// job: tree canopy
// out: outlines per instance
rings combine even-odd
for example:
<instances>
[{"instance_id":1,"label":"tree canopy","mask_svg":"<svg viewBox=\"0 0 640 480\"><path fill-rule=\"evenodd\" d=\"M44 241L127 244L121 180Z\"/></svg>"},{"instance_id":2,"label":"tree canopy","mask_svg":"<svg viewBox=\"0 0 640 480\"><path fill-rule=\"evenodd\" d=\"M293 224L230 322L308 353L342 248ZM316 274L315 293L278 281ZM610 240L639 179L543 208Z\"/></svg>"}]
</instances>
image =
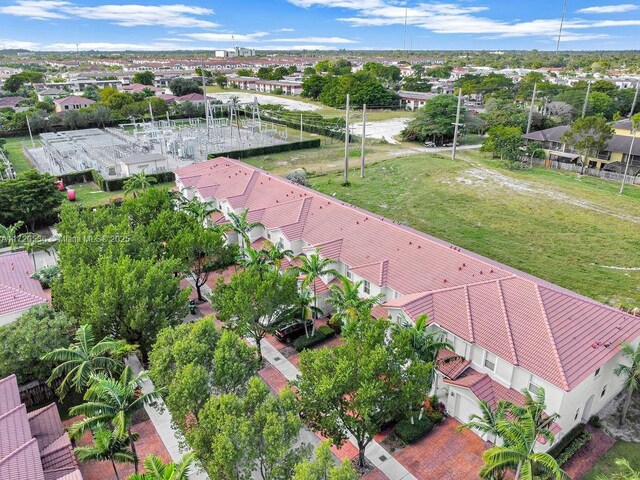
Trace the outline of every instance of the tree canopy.
<instances>
[{"instance_id":1,"label":"tree canopy","mask_svg":"<svg viewBox=\"0 0 640 480\"><path fill-rule=\"evenodd\" d=\"M457 107L457 97L453 95L439 95L425 103L424 107L418 109L415 118L408 123L407 127L403 130L402 135L406 140L415 140L423 142L429 140L439 143L445 143L453 138ZM461 109L461 118L466 117L466 111L463 106Z\"/></svg>"},{"instance_id":2,"label":"tree canopy","mask_svg":"<svg viewBox=\"0 0 640 480\"><path fill-rule=\"evenodd\" d=\"M136 83L139 84L153 86L155 78L155 74L151 71L145 71L143 72L136 72L132 79L132 83Z\"/></svg>"}]
</instances>

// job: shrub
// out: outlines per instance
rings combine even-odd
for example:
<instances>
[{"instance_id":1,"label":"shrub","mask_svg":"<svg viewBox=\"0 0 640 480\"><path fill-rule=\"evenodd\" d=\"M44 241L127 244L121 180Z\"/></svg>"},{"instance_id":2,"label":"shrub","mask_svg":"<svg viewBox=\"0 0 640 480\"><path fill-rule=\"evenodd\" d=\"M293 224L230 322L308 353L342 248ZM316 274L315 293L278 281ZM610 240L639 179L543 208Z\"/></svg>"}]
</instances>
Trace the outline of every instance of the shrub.
<instances>
[{"instance_id":1,"label":"shrub","mask_svg":"<svg viewBox=\"0 0 640 480\"><path fill-rule=\"evenodd\" d=\"M570 443L561 453L556 459L559 466L561 466L569 460L586 444L591 440L592 436L588 432L583 432Z\"/></svg>"},{"instance_id":2,"label":"shrub","mask_svg":"<svg viewBox=\"0 0 640 480\"><path fill-rule=\"evenodd\" d=\"M335 334L334 330L324 324L315 330L314 334L307 337L304 335L300 337L293 342L293 346L297 351L301 351L309 348L331 337Z\"/></svg>"},{"instance_id":3,"label":"shrub","mask_svg":"<svg viewBox=\"0 0 640 480\"><path fill-rule=\"evenodd\" d=\"M579 436L583 433L585 428L585 424L580 423L566 434L556 445L549 449L548 453L552 456L557 459L560 455L568 446L571 443Z\"/></svg>"},{"instance_id":4,"label":"shrub","mask_svg":"<svg viewBox=\"0 0 640 480\"><path fill-rule=\"evenodd\" d=\"M412 443L416 441L432 430L434 423L426 416L419 420L418 421L417 414L414 418L414 423L412 424L410 418L402 420L396 424L396 435L402 440L407 443Z\"/></svg>"},{"instance_id":5,"label":"shrub","mask_svg":"<svg viewBox=\"0 0 640 480\"><path fill-rule=\"evenodd\" d=\"M334 316L330 317L328 321L328 325L337 333L341 333L343 325L343 321L338 317L332 317Z\"/></svg>"},{"instance_id":6,"label":"shrub","mask_svg":"<svg viewBox=\"0 0 640 480\"><path fill-rule=\"evenodd\" d=\"M602 422L599 416L597 415L595 415L590 418L588 423L595 428L599 428L598 429L602 427Z\"/></svg>"},{"instance_id":7,"label":"shrub","mask_svg":"<svg viewBox=\"0 0 640 480\"><path fill-rule=\"evenodd\" d=\"M284 177L288 180L299 185L304 186L308 186L306 175L306 172L303 170L296 170L285 174Z\"/></svg>"},{"instance_id":8,"label":"shrub","mask_svg":"<svg viewBox=\"0 0 640 480\"><path fill-rule=\"evenodd\" d=\"M54 281L59 277L60 273L60 268L56 265L50 265L42 268L38 270L33 274L32 273L32 278L37 279L45 289L51 287Z\"/></svg>"},{"instance_id":9,"label":"shrub","mask_svg":"<svg viewBox=\"0 0 640 480\"><path fill-rule=\"evenodd\" d=\"M434 412L438 412L444 415L446 411L446 407L444 403L440 402L438 396L434 395L429 398L429 409Z\"/></svg>"},{"instance_id":10,"label":"shrub","mask_svg":"<svg viewBox=\"0 0 640 480\"><path fill-rule=\"evenodd\" d=\"M426 413L427 418L434 424L437 424L443 421L444 417L444 413L443 413L439 411L431 411Z\"/></svg>"}]
</instances>

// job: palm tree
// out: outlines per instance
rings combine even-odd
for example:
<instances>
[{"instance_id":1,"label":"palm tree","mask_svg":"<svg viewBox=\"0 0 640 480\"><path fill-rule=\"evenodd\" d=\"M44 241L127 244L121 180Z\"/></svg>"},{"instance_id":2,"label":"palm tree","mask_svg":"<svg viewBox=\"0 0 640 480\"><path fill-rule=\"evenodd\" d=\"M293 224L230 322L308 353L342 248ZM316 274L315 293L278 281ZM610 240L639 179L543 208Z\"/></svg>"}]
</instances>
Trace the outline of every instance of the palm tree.
<instances>
[{"instance_id":1,"label":"palm tree","mask_svg":"<svg viewBox=\"0 0 640 480\"><path fill-rule=\"evenodd\" d=\"M306 288L312 285L314 300L314 306L317 313L317 299L318 301L316 280L325 275L331 275L338 276L339 274L336 269L331 267L333 260L321 257L318 249L314 253L308 256L305 255L301 256L302 264L296 268L305 275L305 277L302 283L302 287ZM315 322L312 328L312 336L315 332ZM317 318L315 313L313 318Z\"/></svg>"},{"instance_id":2,"label":"palm tree","mask_svg":"<svg viewBox=\"0 0 640 480\"><path fill-rule=\"evenodd\" d=\"M241 252L238 255L237 263L243 267L246 270L252 269L258 272L262 279L262 273L268 268L268 258L264 250L257 250L249 246Z\"/></svg>"},{"instance_id":3,"label":"palm tree","mask_svg":"<svg viewBox=\"0 0 640 480\"><path fill-rule=\"evenodd\" d=\"M294 253L291 249L286 249L280 244L274 244L268 240L264 242L264 243L262 248L270 262L279 270L282 265L282 260L286 259L290 259L294 257Z\"/></svg>"},{"instance_id":4,"label":"palm tree","mask_svg":"<svg viewBox=\"0 0 640 480\"><path fill-rule=\"evenodd\" d=\"M622 363L617 365L614 370L615 375L620 376L625 376L624 387L626 394L620 418L620 425L624 424L631 401L634 393L640 390L640 345L634 349L632 345L628 343L621 343L621 352L630 364Z\"/></svg>"},{"instance_id":5,"label":"palm tree","mask_svg":"<svg viewBox=\"0 0 640 480\"><path fill-rule=\"evenodd\" d=\"M141 388L142 384L147 378L146 371L135 375L130 367L126 366L117 380L103 375L92 375L89 387L84 396L85 403L71 408L69 413L74 416L84 414L85 418L71 425L68 430L72 438L78 438L87 428L93 428L98 424L110 424L117 435L127 436L130 447L134 455L134 463L135 473L138 473L138 461L135 446L135 437L131 430L133 414L145 405L153 402L160 396L160 392L156 390L144 393Z\"/></svg>"},{"instance_id":6,"label":"palm tree","mask_svg":"<svg viewBox=\"0 0 640 480\"><path fill-rule=\"evenodd\" d=\"M612 476L613 477L598 476L596 480L640 480L640 471L635 471L631 466L627 459L617 458L614 463L619 467L620 471Z\"/></svg>"},{"instance_id":7,"label":"palm tree","mask_svg":"<svg viewBox=\"0 0 640 480\"><path fill-rule=\"evenodd\" d=\"M4 247L8 247L12 250L17 249L19 242L19 237L18 232L20 228L24 225L24 222L19 221L8 227L0 224L0 248Z\"/></svg>"},{"instance_id":8,"label":"palm tree","mask_svg":"<svg viewBox=\"0 0 640 480\"><path fill-rule=\"evenodd\" d=\"M514 480L533 480L537 478L550 478L556 480L560 480L567 477L553 457L547 453L537 453L533 450L540 432L536 427L536 422L530 411L526 411L523 416L512 421L506 419L498 420L495 427L498 435L504 442L504 446L495 446L483 452L483 459L484 463L479 473L483 479L500 478L506 470L515 470Z\"/></svg>"},{"instance_id":9,"label":"palm tree","mask_svg":"<svg viewBox=\"0 0 640 480\"><path fill-rule=\"evenodd\" d=\"M90 446L82 446L74 448L74 451L78 460L83 462L92 461L111 461L116 478L118 480L120 479L116 465L116 462L125 463L135 463L136 460L135 455L128 446L128 440L126 436L120 437L113 432L105 428L101 425L97 425L93 432L93 436L94 444Z\"/></svg>"},{"instance_id":10,"label":"palm tree","mask_svg":"<svg viewBox=\"0 0 640 480\"><path fill-rule=\"evenodd\" d=\"M460 432L466 429L474 429L485 435L498 436L498 422L505 418L505 413L510 404L510 403L504 400L499 401L494 411L487 401L482 400L477 404L481 412L480 415L474 414L470 415L468 422L461 425L456 430Z\"/></svg>"},{"instance_id":11,"label":"palm tree","mask_svg":"<svg viewBox=\"0 0 640 480\"><path fill-rule=\"evenodd\" d=\"M373 297L361 298L359 289L363 282L361 281L354 283L345 277L339 276L341 285L331 285L329 289L331 293L326 301L334 307L334 312L332 318L336 319L344 325L347 321L356 319L360 311L366 310L370 310L380 302L383 297L383 294Z\"/></svg>"},{"instance_id":12,"label":"palm tree","mask_svg":"<svg viewBox=\"0 0 640 480\"><path fill-rule=\"evenodd\" d=\"M309 335L306 320L314 318L323 313L322 310L317 307L313 304L314 300L311 291L307 288L302 288L299 292L297 306L299 317L304 321L305 334L307 338Z\"/></svg>"},{"instance_id":13,"label":"palm tree","mask_svg":"<svg viewBox=\"0 0 640 480\"><path fill-rule=\"evenodd\" d=\"M509 407L509 412L517 418L521 417L527 412L529 412L535 423L538 435L550 441L554 438L550 430L552 425L559 417L558 413L547 414L545 411L547 407L545 390L539 387L534 397L526 388L521 391L525 398L524 406L512 404Z\"/></svg>"},{"instance_id":14,"label":"palm tree","mask_svg":"<svg viewBox=\"0 0 640 480\"><path fill-rule=\"evenodd\" d=\"M244 249L246 244L250 243L249 236L250 231L255 228L264 227L262 223L258 222L249 222L247 219L248 210L244 210L240 215L233 212L228 213L230 220L230 227L232 231L238 235L238 240L242 249Z\"/></svg>"},{"instance_id":15,"label":"palm tree","mask_svg":"<svg viewBox=\"0 0 640 480\"><path fill-rule=\"evenodd\" d=\"M125 351L129 346L123 341L114 339L110 337L106 337L96 343L91 324L86 324L79 327L75 335L76 341L68 347L56 349L44 355L41 360L63 362L55 368L47 382L51 386L54 380L60 377L65 376L57 390L59 398L63 399L72 387L78 392L87 386L92 374L103 372L109 374L119 374L123 365L112 356L118 352Z\"/></svg>"},{"instance_id":16,"label":"palm tree","mask_svg":"<svg viewBox=\"0 0 640 480\"><path fill-rule=\"evenodd\" d=\"M195 455L192 451L183 456L179 463L172 462L164 464L160 457L153 455L149 455L143 460L143 465L147 471L143 474L134 474L126 480L188 480L189 471L195 460Z\"/></svg>"},{"instance_id":17,"label":"palm tree","mask_svg":"<svg viewBox=\"0 0 640 480\"><path fill-rule=\"evenodd\" d=\"M132 192L134 198L138 197L137 196L137 191L140 190L144 191L152 186L152 184L157 183L157 179L151 176L147 176L144 172L144 170L140 171L142 172L136 174L132 174L123 184L125 191L125 196Z\"/></svg>"},{"instance_id":18,"label":"palm tree","mask_svg":"<svg viewBox=\"0 0 640 480\"><path fill-rule=\"evenodd\" d=\"M219 212L212 201L200 201L195 198L191 200L184 199L180 203L181 209L188 215L196 219L197 222L202 225L209 216L213 213Z\"/></svg>"}]
</instances>

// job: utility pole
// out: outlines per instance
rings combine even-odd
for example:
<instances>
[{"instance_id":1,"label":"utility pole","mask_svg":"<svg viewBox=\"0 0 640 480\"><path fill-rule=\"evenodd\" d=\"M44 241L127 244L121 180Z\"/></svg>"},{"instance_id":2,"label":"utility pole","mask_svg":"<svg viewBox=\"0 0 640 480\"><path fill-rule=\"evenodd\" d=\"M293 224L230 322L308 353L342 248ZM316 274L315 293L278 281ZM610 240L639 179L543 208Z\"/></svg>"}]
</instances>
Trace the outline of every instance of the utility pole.
<instances>
[{"instance_id":1,"label":"utility pole","mask_svg":"<svg viewBox=\"0 0 640 480\"><path fill-rule=\"evenodd\" d=\"M149 106L149 110L151 119L152 126L154 123L154 117L151 103L150 98L148 102Z\"/></svg>"},{"instance_id":2,"label":"utility pole","mask_svg":"<svg viewBox=\"0 0 640 480\"><path fill-rule=\"evenodd\" d=\"M350 135L349 116L349 107L350 97L348 93L346 96L345 127L345 147L344 170L344 181L345 187L349 182L349 139Z\"/></svg>"},{"instance_id":3,"label":"utility pole","mask_svg":"<svg viewBox=\"0 0 640 480\"><path fill-rule=\"evenodd\" d=\"M636 137L637 133L637 129L633 123L633 120L631 120L632 124L630 130L632 137L625 168L619 194L623 194L624 187L626 180L627 175L632 156L634 144Z\"/></svg>"},{"instance_id":4,"label":"utility pole","mask_svg":"<svg viewBox=\"0 0 640 480\"><path fill-rule=\"evenodd\" d=\"M584 102L583 105L582 113L581 117L584 118L586 115L588 105L588 101L590 93L591 81L589 81L588 84Z\"/></svg>"},{"instance_id":5,"label":"utility pole","mask_svg":"<svg viewBox=\"0 0 640 480\"><path fill-rule=\"evenodd\" d=\"M632 117L633 116L637 100L640 86L640 81L639 79L636 83L636 87L634 97L629 115L629 117Z\"/></svg>"},{"instance_id":6,"label":"utility pole","mask_svg":"<svg viewBox=\"0 0 640 480\"><path fill-rule=\"evenodd\" d=\"M202 89L203 89L204 98L205 118L206 122L207 140L209 140L210 133L208 100L207 99L206 85L205 78L205 55L203 52L203 58L201 70Z\"/></svg>"},{"instance_id":7,"label":"utility pole","mask_svg":"<svg viewBox=\"0 0 640 480\"><path fill-rule=\"evenodd\" d=\"M365 175L365 147L366 125L366 104L363 104L362 122L361 149L361 170L360 175L363 179Z\"/></svg>"},{"instance_id":8,"label":"utility pole","mask_svg":"<svg viewBox=\"0 0 640 480\"><path fill-rule=\"evenodd\" d=\"M28 128L29 134L31 140L32 146L32 148L35 148L35 144L33 138L31 129L29 120L29 116L26 116L26 120Z\"/></svg>"},{"instance_id":9,"label":"utility pole","mask_svg":"<svg viewBox=\"0 0 640 480\"><path fill-rule=\"evenodd\" d=\"M403 46L403 50L406 55L406 43L407 31L408 11L408 0L405 0L405 12L404 25Z\"/></svg>"},{"instance_id":10,"label":"utility pole","mask_svg":"<svg viewBox=\"0 0 640 480\"><path fill-rule=\"evenodd\" d=\"M563 26L564 19L566 11L567 4L567 0L564 0L564 2L561 19L559 33L557 41L556 51L556 55L558 54Z\"/></svg>"},{"instance_id":11,"label":"utility pole","mask_svg":"<svg viewBox=\"0 0 640 480\"><path fill-rule=\"evenodd\" d=\"M462 90L463 89L459 88L457 108L456 116L456 120L454 124L454 134L452 154L452 160L456 160L456 155L458 135L460 123L460 116L462 97Z\"/></svg>"},{"instance_id":12,"label":"utility pole","mask_svg":"<svg viewBox=\"0 0 640 480\"><path fill-rule=\"evenodd\" d=\"M528 117L528 121L526 130L526 134L529 134L532 122L532 117L535 99L536 95L537 87L537 82L535 82L532 97L529 113Z\"/></svg>"}]
</instances>

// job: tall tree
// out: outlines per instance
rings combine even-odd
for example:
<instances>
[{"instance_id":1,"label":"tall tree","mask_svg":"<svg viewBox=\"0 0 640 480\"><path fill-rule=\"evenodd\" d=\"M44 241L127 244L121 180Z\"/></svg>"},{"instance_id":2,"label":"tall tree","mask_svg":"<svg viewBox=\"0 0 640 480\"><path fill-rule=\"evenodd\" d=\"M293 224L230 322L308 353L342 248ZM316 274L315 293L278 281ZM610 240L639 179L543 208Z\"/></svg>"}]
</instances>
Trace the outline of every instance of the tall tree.
<instances>
[{"instance_id":1,"label":"tall tree","mask_svg":"<svg viewBox=\"0 0 640 480\"><path fill-rule=\"evenodd\" d=\"M240 247L242 250L250 244L249 234L255 228L259 228L264 226L259 222L251 222L247 220L248 210L244 210L242 213L238 214L231 212L228 213L230 221L230 229L237 234Z\"/></svg>"},{"instance_id":2,"label":"tall tree","mask_svg":"<svg viewBox=\"0 0 640 480\"><path fill-rule=\"evenodd\" d=\"M79 393L86 387L92 374L96 374L102 372L110 375L119 374L124 365L118 360L119 355L130 350L124 341L106 337L97 342L93 333L92 325L85 324L80 326L75 335L75 343L68 346L55 349L43 356L42 360L60 363L53 371L47 382L51 386L54 380L64 377L57 390L58 397L62 400L72 388Z\"/></svg>"},{"instance_id":3,"label":"tall tree","mask_svg":"<svg viewBox=\"0 0 640 480\"><path fill-rule=\"evenodd\" d=\"M358 475L351 464L348 459L344 459L337 467L334 461L333 456L330 450L330 442L326 441L320 444L316 449L315 458L296 465L294 475L292 480L357 480Z\"/></svg>"},{"instance_id":4,"label":"tall tree","mask_svg":"<svg viewBox=\"0 0 640 480\"><path fill-rule=\"evenodd\" d=\"M257 376L250 380L246 395L242 398L232 394L211 397L201 412L198 425L187 433L188 439L209 473L216 479L227 480L239 480L251 477L252 472L257 472L263 480L287 480L292 477L295 465L308 456L308 446L295 447L302 424L298 415L294 393L289 389L284 389L277 395L271 395L268 388Z\"/></svg>"},{"instance_id":5,"label":"tall tree","mask_svg":"<svg viewBox=\"0 0 640 480\"><path fill-rule=\"evenodd\" d=\"M505 418L505 414L510 404L509 402L502 400L498 402L495 409L492 408L489 403L484 400L480 400L478 404L481 414L475 414L470 415L468 421L457 428L458 432L468 429L473 429L484 435L492 435L495 439L499 435L498 426L498 422L503 420Z\"/></svg>"},{"instance_id":6,"label":"tall tree","mask_svg":"<svg viewBox=\"0 0 640 480\"><path fill-rule=\"evenodd\" d=\"M199 224L204 224L206 219L212 214L219 211L211 201L201 201L196 198L189 200L185 198L181 198L179 202L180 209L190 216L196 219Z\"/></svg>"},{"instance_id":7,"label":"tall tree","mask_svg":"<svg viewBox=\"0 0 640 480\"><path fill-rule=\"evenodd\" d=\"M624 342L621 346L621 352L626 362L617 365L614 371L615 375L624 377L624 382L625 398L620 417L620 425L624 424L633 395L640 390L640 345L635 348L630 344Z\"/></svg>"},{"instance_id":8,"label":"tall tree","mask_svg":"<svg viewBox=\"0 0 640 480\"><path fill-rule=\"evenodd\" d=\"M218 318L224 322L241 336L248 336L254 340L258 349L258 357L261 358L261 349L260 342L268 333L272 333L283 324L291 319L297 300L297 277L295 273L291 272L280 273L274 270L268 270L260 275L251 269L238 272L232 276L230 282L226 284L221 277L211 297L212 303L218 314Z\"/></svg>"},{"instance_id":9,"label":"tall tree","mask_svg":"<svg viewBox=\"0 0 640 480\"><path fill-rule=\"evenodd\" d=\"M429 140L438 143L444 143L451 140L454 134L454 128L453 123L455 123L457 106L457 98L453 95L439 95L426 102L425 106L417 110L415 118L409 122L407 126L402 133L404 139L423 142ZM461 118L465 118L466 110L462 107L461 112Z\"/></svg>"},{"instance_id":10,"label":"tall tree","mask_svg":"<svg viewBox=\"0 0 640 480\"><path fill-rule=\"evenodd\" d=\"M43 355L55 349L67 347L71 342L77 326L75 322L62 312L57 312L51 309L46 305L38 305L25 312L14 322L0 326L0 379L15 373L20 384L36 379L44 382L49 376L53 367L53 362L42 359Z\"/></svg>"},{"instance_id":11,"label":"tall tree","mask_svg":"<svg viewBox=\"0 0 640 480\"><path fill-rule=\"evenodd\" d=\"M584 173L584 169L588 164L589 157L597 154L605 148L608 140L613 136L613 129L604 117L598 116L589 116L575 120L568 131L563 134L560 140L582 154L582 163L581 174Z\"/></svg>"},{"instance_id":12,"label":"tall tree","mask_svg":"<svg viewBox=\"0 0 640 480\"><path fill-rule=\"evenodd\" d=\"M134 83L151 86L154 84L155 74L151 71L144 71L142 72L136 72L132 79L132 83Z\"/></svg>"},{"instance_id":13,"label":"tall tree","mask_svg":"<svg viewBox=\"0 0 640 480\"><path fill-rule=\"evenodd\" d=\"M342 325L346 324L349 320L355 320L361 311L369 311L382 301L383 294L376 296L361 298L360 291L363 281L359 281L355 283L344 277L340 276L339 279L342 285L331 285L329 289L330 293L327 302L333 306L334 310L332 318L336 320Z\"/></svg>"},{"instance_id":14,"label":"tall tree","mask_svg":"<svg viewBox=\"0 0 640 480\"><path fill-rule=\"evenodd\" d=\"M133 453L135 473L138 473L138 460L135 447L136 435L131 431L133 415L143 407L159 398L160 393L156 390L145 393L141 391L141 386L148 376L143 372L136 376L128 365L118 379L99 375L92 376L91 383L84 396L85 403L81 404L70 409L71 416L82 415L86 417L67 428L72 438L78 438L84 431L108 424L113 428L113 433L119 438L126 438Z\"/></svg>"},{"instance_id":15,"label":"tall tree","mask_svg":"<svg viewBox=\"0 0 640 480\"><path fill-rule=\"evenodd\" d=\"M361 467L365 465L365 449L384 424L400 414L406 414L406 408L417 409L428 393L423 379L428 375L428 366L417 360L405 336L389 335L389 321L372 319L369 312L361 312L357 319L350 322L343 335L343 344L332 349L306 350L300 354L300 376L294 383L299 392L300 409L307 424L337 445L341 445L351 433L359 450L358 463Z\"/></svg>"},{"instance_id":16,"label":"tall tree","mask_svg":"<svg viewBox=\"0 0 640 480\"><path fill-rule=\"evenodd\" d=\"M95 461L110 461L112 465L116 479L119 480L120 478L115 462L122 463L134 463L136 459L135 455L129 446L129 439L125 436L119 436L116 431L112 431L102 426L98 425L93 430L93 445L75 447L74 452L78 460L82 462ZM134 438L137 438L137 434L134 434Z\"/></svg>"},{"instance_id":17,"label":"tall tree","mask_svg":"<svg viewBox=\"0 0 640 480\"><path fill-rule=\"evenodd\" d=\"M339 274L336 269L332 267L334 261L328 258L322 258L318 250L309 255L303 255L300 257L301 261L300 265L295 268L304 275L301 288L311 288L313 292L315 313L319 311L317 304L318 299L317 290L317 281L320 281L322 276L338 276ZM315 322L312 328L312 336L315 331Z\"/></svg>"}]
</instances>

